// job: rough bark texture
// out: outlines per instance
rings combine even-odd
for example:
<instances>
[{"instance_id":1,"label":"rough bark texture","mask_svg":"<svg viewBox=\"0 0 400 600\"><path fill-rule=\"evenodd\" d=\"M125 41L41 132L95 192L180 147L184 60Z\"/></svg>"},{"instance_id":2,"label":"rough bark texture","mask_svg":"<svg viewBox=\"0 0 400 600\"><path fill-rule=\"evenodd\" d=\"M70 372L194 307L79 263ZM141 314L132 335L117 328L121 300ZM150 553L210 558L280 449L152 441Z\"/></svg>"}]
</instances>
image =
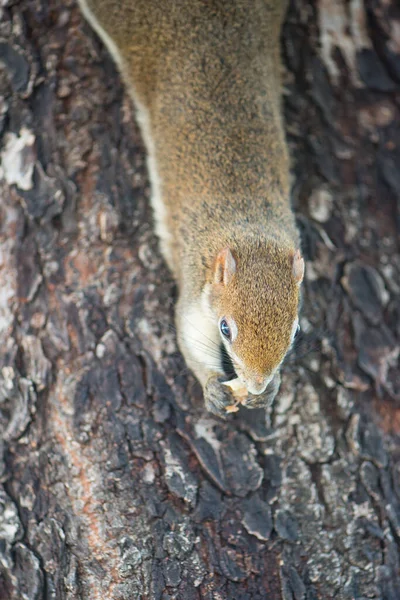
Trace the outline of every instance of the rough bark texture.
<instances>
[{"instance_id":1,"label":"rough bark texture","mask_svg":"<svg viewBox=\"0 0 400 600\"><path fill-rule=\"evenodd\" d=\"M400 221L400 13L395 0L293 0L283 35L286 71L285 108L294 175L293 199L302 231L307 264L301 340L284 370L282 390L270 413L243 410L224 423L205 413L200 391L179 355L172 325L176 288L161 258L153 232L144 152L129 99L106 51L71 1L2 0L0 32L0 131L1 135L0 278L0 600L79 599L273 600L400 599L400 380L398 362L400 330L398 233Z\"/></svg>"}]
</instances>

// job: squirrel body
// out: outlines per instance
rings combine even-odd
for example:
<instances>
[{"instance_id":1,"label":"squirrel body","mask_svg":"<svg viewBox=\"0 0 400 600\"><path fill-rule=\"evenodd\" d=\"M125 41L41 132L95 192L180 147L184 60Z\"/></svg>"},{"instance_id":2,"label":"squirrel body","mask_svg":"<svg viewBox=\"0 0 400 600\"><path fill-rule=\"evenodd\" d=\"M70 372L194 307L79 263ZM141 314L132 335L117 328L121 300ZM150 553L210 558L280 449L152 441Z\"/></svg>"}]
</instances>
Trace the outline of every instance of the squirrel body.
<instances>
[{"instance_id":1,"label":"squirrel body","mask_svg":"<svg viewBox=\"0 0 400 600\"><path fill-rule=\"evenodd\" d=\"M177 281L179 290L176 317L179 345L187 363L202 384L208 409L220 415L231 402L230 392L222 384L223 369L219 348L223 343L237 375L250 394L248 407L269 403L279 388L279 368L292 342L298 326L299 287L303 277L304 263L299 250L299 238L290 204L289 161L281 114L280 85L280 32L287 0L256 0L251 4L243 0L79 0L83 13L108 48L121 72L136 106L138 119L147 149L156 230L164 257Z\"/></svg>"}]
</instances>

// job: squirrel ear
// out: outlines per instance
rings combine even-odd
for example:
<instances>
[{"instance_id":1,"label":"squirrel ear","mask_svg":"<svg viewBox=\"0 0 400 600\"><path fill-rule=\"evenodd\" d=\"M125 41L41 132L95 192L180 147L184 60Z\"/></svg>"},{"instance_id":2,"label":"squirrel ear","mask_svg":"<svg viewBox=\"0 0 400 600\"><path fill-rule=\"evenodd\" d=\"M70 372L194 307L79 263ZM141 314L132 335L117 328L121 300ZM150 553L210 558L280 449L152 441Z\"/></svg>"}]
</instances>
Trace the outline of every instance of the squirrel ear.
<instances>
[{"instance_id":1,"label":"squirrel ear","mask_svg":"<svg viewBox=\"0 0 400 600\"><path fill-rule=\"evenodd\" d=\"M293 256L293 275L297 284L300 285L303 279L304 275L304 271L305 267L304 260L301 255L299 248L298 250L296 250Z\"/></svg>"},{"instance_id":2,"label":"squirrel ear","mask_svg":"<svg viewBox=\"0 0 400 600\"><path fill-rule=\"evenodd\" d=\"M214 283L227 285L230 281L236 270L236 263L235 259L232 254L231 250L227 247L220 251L217 256L215 265L214 278Z\"/></svg>"}]
</instances>

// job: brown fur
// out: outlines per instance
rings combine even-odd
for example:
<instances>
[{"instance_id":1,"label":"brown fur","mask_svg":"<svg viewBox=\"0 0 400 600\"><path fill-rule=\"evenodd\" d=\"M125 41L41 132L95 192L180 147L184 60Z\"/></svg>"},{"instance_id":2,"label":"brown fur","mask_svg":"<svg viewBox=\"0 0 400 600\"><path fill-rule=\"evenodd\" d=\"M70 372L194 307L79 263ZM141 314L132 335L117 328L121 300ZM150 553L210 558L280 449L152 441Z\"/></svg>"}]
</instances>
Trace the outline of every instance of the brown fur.
<instances>
[{"instance_id":1,"label":"brown fur","mask_svg":"<svg viewBox=\"0 0 400 600\"><path fill-rule=\"evenodd\" d=\"M238 249L236 253L237 261L237 270L228 285L215 285L213 292L213 303L220 315L233 317L238 327L238 336L232 345L232 349L244 362L250 372L257 376L269 375L283 359L290 344L290 332L297 314L298 300L298 286L293 275L291 255L275 244L266 246L258 242L252 247L248 247L244 250ZM244 294L243 289L251 294L252 301Z\"/></svg>"},{"instance_id":2,"label":"brown fur","mask_svg":"<svg viewBox=\"0 0 400 600\"><path fill-rule=\"evenodd\" d=\"M297 313L299 289L293 274L293 257L299 242L290 200L288 156L281 119L279 37L286 4L284 0L152 0L80 0L84 12L106 42L105 33L112 39L117 50L108 43L138 106L146 111L148 123L143 129L153 149L163 208L155 206L156 219L160 220L159 232L165 257L179 284L180 294L177 313L180 346L187 361L205 388L208 381L219 369L201 368L193 358L193 350L183 322L195 302L199 303L206 285L213 282L216 257L223 248L229 247L237 260L237 271L229 285L212 287L210 313L217 319L228 313L238 322L239 334L232 348L245 364L248 372L263 375L274 372L282 360L290 343L290 332Z\"/></svg>"}]
</instances>

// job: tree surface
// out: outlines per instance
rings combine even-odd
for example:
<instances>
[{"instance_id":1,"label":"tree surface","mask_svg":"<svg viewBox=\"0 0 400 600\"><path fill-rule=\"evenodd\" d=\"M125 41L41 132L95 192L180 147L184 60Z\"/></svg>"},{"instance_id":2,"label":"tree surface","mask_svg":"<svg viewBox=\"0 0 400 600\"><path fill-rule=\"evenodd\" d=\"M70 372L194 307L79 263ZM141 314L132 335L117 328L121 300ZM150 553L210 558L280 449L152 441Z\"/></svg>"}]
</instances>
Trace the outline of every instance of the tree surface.
<instances>
[{"instance_id":1,"label":"tree surface","mask_svg":"<svg viewBox=\"0 0 400 600\"><path fill-rule=\"evenodd\" d=\"M293 198L307 262L300 339L284 367L282 389L269 412L243 409L225 422L205 413L201 392L178 352L172 318L177 289L162 259L153 230L144 150L129 97L109 55L71 0L1 0L0 35L0 600L149 600L296 600L400 599L400 371L399 367L400 311L400 9L395 0L293 0L283 34L285 119L293 166Z\"/></svg>"}]
</instances>

